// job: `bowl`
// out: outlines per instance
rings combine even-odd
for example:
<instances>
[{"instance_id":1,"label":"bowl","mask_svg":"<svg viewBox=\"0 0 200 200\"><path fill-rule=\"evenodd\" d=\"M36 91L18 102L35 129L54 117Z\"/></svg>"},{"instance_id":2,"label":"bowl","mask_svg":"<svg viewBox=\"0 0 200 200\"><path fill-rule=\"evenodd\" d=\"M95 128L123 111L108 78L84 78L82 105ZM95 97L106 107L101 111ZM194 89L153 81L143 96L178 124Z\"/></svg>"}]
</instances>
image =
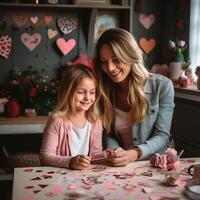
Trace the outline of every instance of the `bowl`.
<instances>
[{"instance_id":1,"label":"bowl","mask_svg":"<svg viewBox=\"0 0 200 200\"><path fill-rule=\"evenodd\" d=\"M184 191L188 198L194 200L200 200L200 179L191 179L193 180L189 180L185 187L185 191Z\"/></svg>"}]
</instances>

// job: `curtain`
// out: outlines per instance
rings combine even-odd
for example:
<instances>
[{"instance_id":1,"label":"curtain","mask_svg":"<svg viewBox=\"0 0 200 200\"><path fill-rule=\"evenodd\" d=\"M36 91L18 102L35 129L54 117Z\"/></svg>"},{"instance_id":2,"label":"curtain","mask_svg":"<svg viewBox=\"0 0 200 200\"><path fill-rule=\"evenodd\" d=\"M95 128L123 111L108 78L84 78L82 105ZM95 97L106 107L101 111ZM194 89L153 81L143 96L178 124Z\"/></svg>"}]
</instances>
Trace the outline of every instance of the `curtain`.
<instances>
[{"instance_id":1,"label":"curtain","mask_svg":"<svg viewBox=\"0 0 200 200\"><path fill-rule=\"evenodd\" d=\"M193 74L194 74L196 66L199 66L200 64L200 1L198 0L191 0L190 15L190 25L189 42L189 56L191 60L191 66ZM194 77L196 77L195 75Z\"/></svg>"}]
</instances>

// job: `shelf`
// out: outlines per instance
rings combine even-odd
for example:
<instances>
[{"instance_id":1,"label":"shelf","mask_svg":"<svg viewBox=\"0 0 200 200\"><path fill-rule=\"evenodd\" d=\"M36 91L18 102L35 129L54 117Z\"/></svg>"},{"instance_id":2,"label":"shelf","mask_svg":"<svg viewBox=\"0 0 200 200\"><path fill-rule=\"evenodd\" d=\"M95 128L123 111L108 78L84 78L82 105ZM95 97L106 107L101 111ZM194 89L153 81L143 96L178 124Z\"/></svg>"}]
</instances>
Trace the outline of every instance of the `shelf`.
<instances>
[{"instance_id":1,"label":"shelf","mask_svg":"<svg viewBox=\"0 0 200 200\"><path fill-rule=\"evenodd\" d=\"M7 7L11 8L11 7L15 8L18 7L22 7L29 8L27 7L34 8L60 8L67 9L65 8L74 9L81 9L85 8L86 9L90 8L95 8L107 10L113 9L118 10L116 9L123 10L121 9L127 10L125 9L130 9L130 6L112 5L83 5L65 4L37 4L19 3L0 3L0 7Z\"/></svg>"},{"instance_id":2,"label":"shelf","mask_svg":"<svg viewBox=\"0 0 200 200\"><path fill-rule=\"evenodd\" d=\"M4 175L0 175L0 181L13 181L13 179L14 175L12 174L6 174Z\"/></svg>"},{"instance_id":3,"label":"shelf","mask_svg":"<svg viewBox=\"0 0 200 200\"><path fill-rule=\"evenodd\" d=\"M200 90L198 90L197 91L196 86L190 86L192 87L185 88L179 87L175 87L175 97L178 98L189 100L193 101L200 102Z\"/></svg>"},{"instance_id":4,"label":"shelf","mask_svg":"<svg viewBox=\"0 0 200 200\"><path fill-rule=\"evenodd\" d=\"M39 134L43 133L48 117L46 116L39 116L35 118L22 117L16 118L0 118L0 134L4 135L15 134Z\"/></svg>"}]
</instances>

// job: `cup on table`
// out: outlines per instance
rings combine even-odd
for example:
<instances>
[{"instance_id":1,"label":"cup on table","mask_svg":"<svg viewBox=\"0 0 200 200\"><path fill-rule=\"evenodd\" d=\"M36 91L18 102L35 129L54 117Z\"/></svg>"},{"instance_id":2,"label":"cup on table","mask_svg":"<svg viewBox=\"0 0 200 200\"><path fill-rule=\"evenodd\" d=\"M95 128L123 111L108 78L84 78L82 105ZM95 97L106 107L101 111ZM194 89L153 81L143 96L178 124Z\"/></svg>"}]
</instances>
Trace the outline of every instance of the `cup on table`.
<instances>
[{"instance_id":1,"label":"cup on table","mask_svg":"<svg viewBox=\"0 0 200 200\"><path fill-rule=\"evenodd\" d=\"M190 166L188 169L188 173L192 176L193 176L193 179L200 179L200 162L199 164L195 164Z\"/></svg>"}]
</instances>

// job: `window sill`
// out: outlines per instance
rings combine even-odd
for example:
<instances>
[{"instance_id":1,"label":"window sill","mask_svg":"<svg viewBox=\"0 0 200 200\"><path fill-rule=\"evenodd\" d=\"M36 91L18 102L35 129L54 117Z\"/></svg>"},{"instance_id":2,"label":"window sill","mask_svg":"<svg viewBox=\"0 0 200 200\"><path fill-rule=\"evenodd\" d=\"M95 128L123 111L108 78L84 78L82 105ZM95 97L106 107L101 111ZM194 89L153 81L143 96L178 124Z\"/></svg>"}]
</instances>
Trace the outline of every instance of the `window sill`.
<instances>
[{"instance_id":1,"label":"window sill","mask_svg":"<svg viewBox=\"0 0 200 200\"><path fill-rule=\"evenodd\" d=\"M174 88L175 90L175 97L178 98L189 100L193 101L200 102L200 90L197 90L196 85L192 85L192 86L185 88L175 86Z\"/></svg>"}]
</instances>

